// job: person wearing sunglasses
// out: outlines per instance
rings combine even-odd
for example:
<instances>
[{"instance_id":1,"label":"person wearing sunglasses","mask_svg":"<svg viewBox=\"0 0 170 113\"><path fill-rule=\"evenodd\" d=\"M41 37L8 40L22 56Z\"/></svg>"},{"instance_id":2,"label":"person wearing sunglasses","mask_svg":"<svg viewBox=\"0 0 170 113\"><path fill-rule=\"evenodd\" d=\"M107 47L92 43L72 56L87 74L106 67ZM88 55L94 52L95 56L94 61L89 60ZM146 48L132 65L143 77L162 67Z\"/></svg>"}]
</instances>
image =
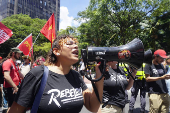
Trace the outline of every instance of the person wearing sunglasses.
<instances>
[{"instance_id":1,"label":"person wearing sunglasses","mask_svg":"<svg viewBox=\"0 0 170 113\"><path fill-rule=\"evenodd\" d=\"M80 74L76 71L72 69L71 70L71 66L79 61L78 54L78 43L77 39L69 35L63 35L56 37L56 38L53 43L52 48L50 51L46 61L45 64L49 70L48 79L47 77L46 85L41 98L40 104L39 104L37 113L79 113L84 105L89 111L93 112L97 112L100 106L100 102L98 100L94 91L91 92L87 87ZM14 102L9 112L10 113L21 113L25 112L27 108L32 107L36 93L37 93L40 86L42 76L43 76L45 66L41 65L34 68L28 73L27 74L22 82L21 87L20 87ZM101 98L102 100L103 88L103 84L104 78L101 78L103 79L95 83L96 86L99 93L100 100ZM99 64L95 66L96 75L96 79L98 79L101 75L101 73L99 69Z\"/></svg>"}]
</instances>

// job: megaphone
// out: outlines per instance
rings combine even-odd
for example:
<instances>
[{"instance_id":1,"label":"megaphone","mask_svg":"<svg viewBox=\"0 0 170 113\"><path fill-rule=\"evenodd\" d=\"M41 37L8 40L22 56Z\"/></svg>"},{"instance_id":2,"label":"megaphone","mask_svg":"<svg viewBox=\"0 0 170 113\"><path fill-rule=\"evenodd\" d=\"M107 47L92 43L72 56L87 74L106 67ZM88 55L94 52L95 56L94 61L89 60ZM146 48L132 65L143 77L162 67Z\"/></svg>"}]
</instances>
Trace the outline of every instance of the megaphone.
<instances>
[{"instance_id":1,"label":"megaphone","mask_svg":"<svg viewBox=\"0 0 170 113\"><path fill-rule=\"evenodd\" d=\"M144 58L144 48L143 44L141 40L137 38L135 38L130 42L124 45L116 47L88 47L86 51L86 49L82 49L81 52L82 57L85 65L87 66L90 63L88 62L93 62L95 61L100 62L105 61L103 62L113 61L117 61L126 63L132 67L136 69L139 69L142 65ZM85 75L87 79L88 79L95 82L100 80L102 77L96 80L93 80L89 77ZM102 70L105 71L105 69Z\"/></svg>"},{"instance_id":2,"label":"megaphone","mask_svg":"<svg viewBox=\"0 0 170 113\"><path fill-rule=\"evenodd\" d=\"M144 52L144 61L143 62L148 64L151 65L152 65L152 52L149 48L148 50Z\"/></svg>"}]
</instances>

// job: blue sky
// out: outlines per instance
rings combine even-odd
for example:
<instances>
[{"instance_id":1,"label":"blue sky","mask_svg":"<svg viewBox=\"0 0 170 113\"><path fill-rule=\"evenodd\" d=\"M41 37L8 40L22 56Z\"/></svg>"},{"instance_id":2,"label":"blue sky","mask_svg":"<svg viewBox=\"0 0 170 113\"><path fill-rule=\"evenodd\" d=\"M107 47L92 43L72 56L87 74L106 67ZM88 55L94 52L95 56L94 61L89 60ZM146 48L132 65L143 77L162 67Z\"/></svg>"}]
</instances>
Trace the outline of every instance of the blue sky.
<instances>
[{"instance_id":1,"label":"blue sky","mask_svg":"<svg viewBox=\"0 0 170 113\"><path fill-rule=\"evenodd\" d=\"M80 25L80 23L79 23L73 19L76 17L77 17L77 13L80 11L82 11L86 10L87 6L88 7L90 0L60 0L60 27L59 25L60 29L66 29L68 25L69 26L74 26L76 27Z\"/></svg>"}]
</instances>

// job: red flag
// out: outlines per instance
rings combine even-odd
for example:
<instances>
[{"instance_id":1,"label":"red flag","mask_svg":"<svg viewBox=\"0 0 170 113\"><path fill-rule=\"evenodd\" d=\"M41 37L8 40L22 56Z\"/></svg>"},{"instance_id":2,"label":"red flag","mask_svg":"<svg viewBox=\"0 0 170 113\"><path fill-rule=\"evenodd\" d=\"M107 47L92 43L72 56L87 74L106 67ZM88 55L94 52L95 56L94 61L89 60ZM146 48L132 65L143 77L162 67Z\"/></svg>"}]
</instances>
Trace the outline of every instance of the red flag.
<instances>
[{"instance_id":1,"label":"red flag","mask_svg":"<svg viewBox=\"0 0 170 113\"><path fill-rule=\"evenodd\" d=\"M30 53L31 48L32 49L32 53L33 53L32 44L32 33L24 39L17 47L22 51L23 51L24 56L25 55L27 55L31 56Z\"/></svg>"},{"instance_id":2,"label":"red flag","mask_svg":"<svg viewBox=\"0 0 170 113\"><path fill-rule=\"evenodd\" d=\"M11 30L5 26L5 25L0 22L0 44L4 43L4 42L10 38L13 34L12 30Z\"/></svg>"},{"instance_id":3,"label":"red flag","mask_svg":"<svg viewBox=\"0 0 170 113\"><path fill-rule=\"evenodd\" d=\"M54 13L53 13L47 22L43 27L40 32L49 40L50 40L51 44L51 46L56 36L55 29L55 20Z\"/></svg>"}]
</instances>

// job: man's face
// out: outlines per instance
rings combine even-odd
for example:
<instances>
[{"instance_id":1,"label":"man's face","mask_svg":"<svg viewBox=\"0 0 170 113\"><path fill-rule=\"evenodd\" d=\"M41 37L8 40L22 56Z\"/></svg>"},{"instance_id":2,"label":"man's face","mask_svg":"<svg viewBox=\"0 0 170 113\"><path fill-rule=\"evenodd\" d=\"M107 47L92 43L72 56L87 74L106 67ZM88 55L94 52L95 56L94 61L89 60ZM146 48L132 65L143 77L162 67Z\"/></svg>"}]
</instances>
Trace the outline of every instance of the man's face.
<instances>
[{"instance_id":1,"label":"man's face","mask_svg":"<svg viewBox=\"0 0 170 113\"><path fill-rule=\"evenodd\" d=\"M155 60L158 64L161 64L165 59L159 56L157 56L156 55Z\"/></svg>"},{"instance_id":2,"label":"man's face","mask_svg":"<svg viewBox=\"0 0 170 113\"><path fill-rule=\"evenodd\" d=\"M170 58L168 58L166 62L168 66L169 64L170 66Z\"/></svg>"},{"instance_id":3,"label":"man's face","mask_svg":"<svg viewBox=\"0 0 170 113\"><path fill-rule=\"evenodd\" d=\"M14 56L14 57L17 61L20 57L20 53L15 53Z\"/></svg>"},{"instance_id":4,"label":"man's face","mask_svg":"<svg viewBox=\"0 0 170 113\"><path fill-rule=\"evenodd\" d=\"M24 58L24 63L29 63L30 62L28 58Z\"/></svg>"}]
</instances>

